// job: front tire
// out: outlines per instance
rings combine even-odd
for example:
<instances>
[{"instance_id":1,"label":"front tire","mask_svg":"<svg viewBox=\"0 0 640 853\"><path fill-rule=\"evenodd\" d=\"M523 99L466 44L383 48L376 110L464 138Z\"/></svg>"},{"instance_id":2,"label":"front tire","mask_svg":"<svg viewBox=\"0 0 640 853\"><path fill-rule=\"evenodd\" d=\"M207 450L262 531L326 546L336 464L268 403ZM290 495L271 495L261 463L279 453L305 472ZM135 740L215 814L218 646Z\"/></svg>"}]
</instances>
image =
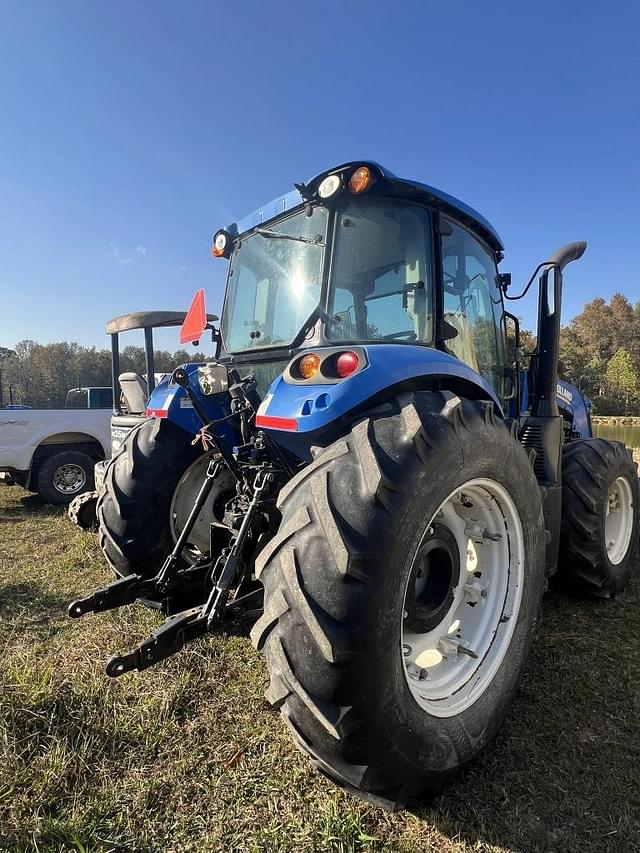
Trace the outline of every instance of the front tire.
<instances>
[{"instance_id":1,"label":"front tire","mask_svg":"<svg viewBox=\"0 0 640 853\"><path fill-rule=\"evenodd\" d=\"M319 451L313 462L282 489L278 503L283 515L279 531L257 560L257 571L265 588L265 612L252 631L253 643L265 654L272 679L266 698L281 712L301 749L332 779L373 801L388 805L413 801L438 787L482 750L499 728L522 671L534 633L544 584L544 525L538 487L526 453L489 404L470 402L450 395L423 393L401 398L363 419L346 437ZM481 580L470 568L467 550L480 551L500 537L509 551L512 535L522 537L518 558L496 563L494 582L502 585L507 609L491 611L496 634L509 635L490 677L473 684L493 643L471 650L447 633L460 606L482 609L480 590L475 601L460 599L460 590ZM444 642L443 662L425 663L425 683L437 681L437 665L448 665L448 655L469 662L465 702L436 710L442 696L432 695L424 702L411 686L406 657L407 630L424 637L440 627ZM426 534L439 537L441 554L451 553L451 565L433 586L440 591L417 608L416 561ZM507 495L514 531L490 524L486 512ZM454 494L460 495L459 508L440 512ZM518 580L509 593L505 577L512 573ZM432 554L429 573L440 573ZM470 542L469 549L460 549L460 540Z\"/></svg>"},{"instance_id":2,"label":"front tire","mask_svg":"<svg viewBox=\"0 0 640 853\"><path fill-rule=\"evenodd\" d=\"M639 494L637 470L631 454L622 443L598 438L574 440L563 447L562 462L563 499L559 567L559 576L571 588L598 598L611 598L624 589L630 577L637 551Z\"/></svg>"}]
</instances>

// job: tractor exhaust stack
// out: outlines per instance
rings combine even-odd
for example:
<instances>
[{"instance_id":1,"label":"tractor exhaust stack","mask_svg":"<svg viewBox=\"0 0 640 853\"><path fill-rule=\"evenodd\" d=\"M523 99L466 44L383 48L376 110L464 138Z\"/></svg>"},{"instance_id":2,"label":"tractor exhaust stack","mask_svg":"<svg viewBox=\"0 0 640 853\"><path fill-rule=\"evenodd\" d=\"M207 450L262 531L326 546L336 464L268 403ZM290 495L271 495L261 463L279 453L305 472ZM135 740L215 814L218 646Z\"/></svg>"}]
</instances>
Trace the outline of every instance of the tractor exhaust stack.
<instances>
[{"instance_id":1,"label":"tractor exhaust stack","mask_svg":"<svg viewBox=\"0 0 640 853\"><path fill-rule=\"evenodd\" d=\"M532 415L538 417L556 417L559 413L556 398L558 368L563 269L571 262L580 259L586 250L586 242L580 241L568 244L556 251L548 261L540 278L538 313L538 340L537 355L532 386Z\"/></svg>"}]
</instances>

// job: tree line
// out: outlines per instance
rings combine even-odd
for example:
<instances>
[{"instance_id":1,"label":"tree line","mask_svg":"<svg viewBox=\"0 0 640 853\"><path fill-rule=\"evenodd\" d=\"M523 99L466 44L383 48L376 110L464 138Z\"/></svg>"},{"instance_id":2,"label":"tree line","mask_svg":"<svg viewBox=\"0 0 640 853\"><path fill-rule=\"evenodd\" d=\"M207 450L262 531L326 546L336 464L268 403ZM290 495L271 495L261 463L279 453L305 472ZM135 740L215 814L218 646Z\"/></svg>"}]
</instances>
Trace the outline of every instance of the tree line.
<instances>
[{"instance_id":1,"label":"tree line","mask_svg":"<svg viewBox=\"0 0 640 853\"><path fill-rule=\"evenodd\" d=\"M592 400L594 413L611 415L640 413L640 303L632 305L626 296L616 292L607 303L601 296L588 303L580 314L561 330L561 375Z\"/></svg>"},{"instance_id":2,"label":"tree line","mask_svg":"<svg viewBox=\"0 0 640 853\"><path fill-rule=\"evenodd\" d=\"M68 390L79 387L96 386L111 386L111 350L83 346L76 343L61 342L42 345L30 340L20 341L13 349L0 346L0 370L2 374L2 395L0 406L10 403L10 388L13 402L37 408L63 408ZM155 369L157 373L171 372L177 365L190 361L206 361L208 357L201 353L180 349L174 352L157 349L154 354ZM120 372L134 371L142 374L146 373L144 348L130 345L123 348L120 354Z\"/></svg>"},{"instance_id":3,"label":"tree line","mask_svg":"<svg viewBox=\"0 0 640 853\"><path fill-rule=\"evenodd\" d=\"M562 329L560 375L592 400L594 414L621 414L640 413L640 302L633 306L625 295L616 292L608 302L600 296L584 306L584 310ZM81 386L111 386L111 355L109 350L63 342L44 345L25 339L11 349L0 346L0 369L2 373L3 396L0 405L9 403L9 386L13 387L13 401L36 407L54 408L63 406L68 389ZM155 368L157 372L169 372L181 362L207 360L202 353L160 350L155 352ZM144 347L128 346L121 351L121 371L145 372ZM535 347L535 336L525 328L522 333L523 348L530 353Z\"/></svg>"}]
</instances>

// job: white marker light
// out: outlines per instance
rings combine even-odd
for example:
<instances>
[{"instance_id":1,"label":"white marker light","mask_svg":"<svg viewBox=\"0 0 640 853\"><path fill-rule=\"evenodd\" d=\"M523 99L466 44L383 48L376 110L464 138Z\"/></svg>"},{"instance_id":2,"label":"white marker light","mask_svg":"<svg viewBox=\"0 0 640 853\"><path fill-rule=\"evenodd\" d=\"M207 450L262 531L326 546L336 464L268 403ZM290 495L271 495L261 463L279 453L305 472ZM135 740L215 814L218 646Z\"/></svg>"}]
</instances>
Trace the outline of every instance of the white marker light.
<instances>
[{"instance_id":1,"label":"white marker light","mask_svg":"<svg viewBox=\"0 0 640 853\"><path fill-rule=\"evenodd\" d=\"M334 174L326 177L322 180L318 188L318 195L324 199L328 198L337 192L341 184L340 177Z\"/></svg>"},{"instance_id":2,"label":"white marker light","mask_svg":"<svg viewBox=\"0 0 640 853\"><path fill-rule=\"evenodd\" d=\"M211 249L211 253L214 258L224 257L226 255L228 244L228 235L224 230L220 230L214 235L213 244Z\"/></svg>"}]
</instances>

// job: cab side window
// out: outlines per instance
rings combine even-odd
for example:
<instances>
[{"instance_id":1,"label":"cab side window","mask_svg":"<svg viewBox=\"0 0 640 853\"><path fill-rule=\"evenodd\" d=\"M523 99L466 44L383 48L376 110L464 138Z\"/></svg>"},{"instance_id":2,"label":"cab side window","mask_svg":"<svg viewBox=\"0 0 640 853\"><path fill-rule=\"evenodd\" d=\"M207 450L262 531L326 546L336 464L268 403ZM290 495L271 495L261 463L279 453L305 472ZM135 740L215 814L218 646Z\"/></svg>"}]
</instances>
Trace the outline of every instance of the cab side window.
<instances>
[{"instance_id":1,"label":"cab side window","mask_svg":"<svg viewBox=\"0 0 640 853\"><path fill-rule=\"evenodd\" d=\"M505 360L503 326L503 309L501 295L497 282L497 269L495 259L490 250L463 228L447 220L443 220L442 255L444 298L444 320L455 332L455 336L445 342L452 353L484 377L494 388L499 396L503 394Z\"/></svg>"},{"instance_id":2,"label":"cab side window","mask_svg":"<svg viewBox=\"0 0 640 853\"><path fill-rule=\"evenodd\" d=\"M332 272L333 286L331 290L329 312L332 319L328 334L332 340L350 340L431 343L433 336L433 303L430 225L427 210L416 205L380 199L354 201L339 215L336 233L336 246Z\"/></svg>"}]
</instances>

